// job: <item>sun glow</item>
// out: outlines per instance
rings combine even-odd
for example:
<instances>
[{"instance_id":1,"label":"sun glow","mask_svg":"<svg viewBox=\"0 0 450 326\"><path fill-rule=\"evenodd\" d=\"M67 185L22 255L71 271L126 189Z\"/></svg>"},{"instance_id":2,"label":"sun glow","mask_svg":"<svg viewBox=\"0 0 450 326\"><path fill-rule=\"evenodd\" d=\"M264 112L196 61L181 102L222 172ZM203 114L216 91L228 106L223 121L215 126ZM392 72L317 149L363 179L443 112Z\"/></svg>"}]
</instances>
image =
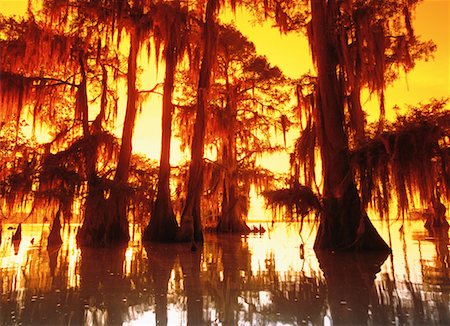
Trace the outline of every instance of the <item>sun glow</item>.
<instances>
[{"instance_id":1,"label":"sun glow","mask_svg":"<svg viewBox=\"0 0 450 326\"><path fill-rule=\"evenodd\" d=\"M312 249L314 240L314 235L317 230L316 225L307 223L300 234L300 224L293 222L280 224L275 228L268 223L263 225L267 230L267 235L257 236L251 236L246 239L250 248L257 248L257 250L252 251L251 262L252 273L256 274L261 273L265 273L274 268L281 274L286 274L290 271L295 270L300 270L307 276L311 277L319 270L319 264L315 255Z\"/></svg>"},{"instance_id":2,"label":"sun glow","mask_svg":"<svg viewBox=\"0 0 450 326\"><path fill-rule=\"evenodd\" d=\"M80 278L79 263L81 255L81 251L78 247L76 240L76 231L79 226L67 225L62 229L62 235L61 235L64 240L61 253L58 262L59 262L58 266L59 270L63 268L63 262L67 262L67 272L68 274L66 287L69 289L72 288L80 288Z\"/></svg>"}]
</instances>

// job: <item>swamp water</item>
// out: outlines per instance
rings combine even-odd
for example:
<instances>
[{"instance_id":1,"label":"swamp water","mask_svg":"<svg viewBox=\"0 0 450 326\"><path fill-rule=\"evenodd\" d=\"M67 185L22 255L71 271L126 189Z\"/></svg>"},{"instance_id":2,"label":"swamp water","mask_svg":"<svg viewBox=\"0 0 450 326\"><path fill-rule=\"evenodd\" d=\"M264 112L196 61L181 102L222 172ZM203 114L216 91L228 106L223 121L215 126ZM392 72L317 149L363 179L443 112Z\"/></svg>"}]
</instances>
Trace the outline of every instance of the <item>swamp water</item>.
<instances>
[{"instance_id":1,"label":"swamp water","mask_svg":"<svg viewBox=\"0 0 450 326\"><path fill-rule=\"evenodd\" d=\"M193 253L187 244L152 244L144 247L137 241L130 241L128 248L82 250L76 246L75 236L76 226L65 227L63 231L64 243L60 248L47 248L48 225L34 224L23 224L21 244L10 241L14 230L4 223L0 250L0 325L199 325L352 325L450 325L450 263L448 234L429 234L423 227L423 221L390 224L374 223L394 252L389 256L330 254L316 254L312 248L316 230L314 225L305 224L299 237L299 223L287 223L263 224L267 232L246 237L205 235L205 244Z\"/></svg>"}]
</instances>

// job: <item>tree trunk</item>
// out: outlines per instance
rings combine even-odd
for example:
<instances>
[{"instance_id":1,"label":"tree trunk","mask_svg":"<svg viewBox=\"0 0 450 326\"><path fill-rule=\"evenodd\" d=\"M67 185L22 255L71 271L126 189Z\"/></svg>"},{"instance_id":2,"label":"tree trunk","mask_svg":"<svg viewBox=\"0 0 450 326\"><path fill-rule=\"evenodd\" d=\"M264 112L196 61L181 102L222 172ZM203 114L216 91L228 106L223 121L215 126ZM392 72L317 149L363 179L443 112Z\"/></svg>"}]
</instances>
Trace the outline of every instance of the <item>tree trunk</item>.
<instances>
[{"instance_id":1,"label":"tree trunk","mask_svg":"<svg viewBox=\"0 0 450 326\"><path fill-rule=\"evenodd\" d=\"M144 233L143 240L158 241L174 241L178 227L170 196L170 147L172 127L172 120L173 110L172 97L174 85L174 75L176 67L176 59L175 32L172 27L171 35L165 50L165 61L166 65L164 86L163 99L162 128L162 133L160 163L158 177L158 184L156 201L151 216L151 220Z\"/></svg>"},{"instance_id":2,"label":"tree trunk","mask_svg":"<svg viewBox=\"0 0 450 326\"><path fill-rule=\"evenodd\" d=\"M107 72L105 66L102 66L102 91L100 112L91 126L91 130L88 128L84 128L84 138L87 140L85 144L85 165L87 180L87 192L85 204L83 224L77 237L78 242L87 245L98 245L91 240L100 238L104 228L106 216L105 214L106 204L106 200L104 194L105 186L99 178L97 174L97 149L98 143L91 141L96 134L101 132L107 104ZM85 101L83 105L87 108L88 106L87 97L85 97ZM87 113L84 119L88 120ZM86 88L86 83L81 84ZM86 113L89 111L86 108Z\"/></svg>"},{"instance_id":3,"label":"tree trunk","mask_svg":"<svg viewBox=\"0 0 450 326\"><path fill-rule=\"evenodd\" d=\"M236 176L233 175L226 177L230 179L224 181L224 188L222 206L222 211L219 220L217 228L217 232L222 233L249 234L251 230L246 223L242 218L240 209L239 208L239 202Z\"/></svg>"},{"instance_id":4,"label":"tree trunk","mask_svg":"<svg viewBox=\"0 0 450 326\"><path fill-rule=\"evenodd\" d=\"M78 243L86 245L96 245L93 239L100 238L103 228L105 215L98 212L104 212L105 201L102 188L99 182L96 169L97 155L97 149L92 146L91 135L89 128L87 88L87 83L85 63L85 59L80 55L79 62L80 65L81 81L78 87L77 102L77 110L81 112L83 129L83 136L85 140L84 154L85 164L85 171L87 179L87 195L85 204L84 219L82 226L77 236Z\"/></svg>"},{"instance_id":5,"label":"tree trunk","mask_svg":"<svg viewBox=\"0 0 450 326\"><path fill-rule=\"evenodd\" d=\"M336 51L332 37L336 14L335 1L317 1L311 1L312 22L313 52L318 72L317 112L319 143L321 149L322 167L324 179L324 210L321 216L318 233L314 245L315 249L340 250L390 250L387 245L377 232L371 223L361 203L350 165L348 139L344 129L343 100L341 89L336 73L337 64Z\"/></svg>"},{"instance_id":6,"label":"tree trunk","mask_svg":"<svg viewBox=\"0 0 450 326\"><path fill-rule=\"evenodd\" d=\"M107 208L106 212L107 218L107 236L110 240L106 243L121 243L129 241L129 234L127 214L128 196L128 180L129 170L132 152L132 140L137 111L137 100L136 79L138 43L136 28L130 32L130 47L128 60L127 83L128 90L126 111L123 128L122 139L114 181L110 196L107 201Z\"/></svg>"},{"instance_id":7,"label":"tree trunk","mask_svg":"<svg viewBox=\"0 0 450 326\"><path fill-rule=\"evenodd\" d=\"M130 47L128 61L127 83L128 89L126 113L124 121L121 146L115 175L113 185L110 190L110 194L109 198L105 199L104 192L104 186L98 178L96 172L96 157L93 148L86 156L86 171L88 179L88 194L85 206L85 218L82 226L77 235L77 240L80 246L108 246L119 243L126 243L129 239L129 235L127 215L128 194L127 187L127 183L132 150L132 139L137 109L136 75L138 44L136 32L134 29L130 36Z\"/></svg>"},{"instance_id":8,"label":"tree trunk","mask_svg":"<svg viewBox=\"0 0 450 326\"><path fill-rule=\"evenodd\" d=\"M197 108L191 152L191 158L186 203L182 214L180 231L177 237L179 241L203 241L203 237L201 221L201 213L200 202L203 185L203 167L204 145L206 118L206 109L208 102L208 96L210 85L210 81L216 50L217 27L215 21L219 5L218 0L208 0L206 8L206 14L204 32L204 50L198 84L197 101Z\"/></svg>"},{"instance_id":9,"label":"tree trunk","mask_svg":"<svg viewBox=\"0 0 450 326\"><path fill-rule=\"evenodd\" d=\"M89 135L88 105L87 94L87 87L86 64L86 58L84 52L80 52L78 59L78 62L80 67L81 81L78 87L76 103L76 115L81 116L83 129L83 136L86 137Z\"/></svg>"},{"instance_id":10,"label":"tree trunk","mask_svg":"<svg viewBox=\"0 0 450 326\"><path fill-rule=\"evenodd\" d=\"M132 140L137 110L137 101L136 78L137 60L138 44L136 32L134 29L130 36L130 48L128 60L127 83L128 90L126 111L123 128L121 145L119 154L119 158L115 175L114 181L119 184L127 182L132 151Z\"/></svg>"},{"instance_id":11,"label":"tree trunk","mask_svg":"<svg viewBox=\"0 0 450 326\"><path fill-rule=\"evenodd\" d=\"M227 129L228 133L223 145L222 159L225 170L225 177L223 185L223 192L222 209L217 228L217 232L226 233L246 234L250 233L250 229L242 218L241 210L239 208L238 182L236 138L236 126L237 114L236 103L232 100L236 96L229 96L227 100L227 113L229 116Z\"/></svg>"}]
</instances>

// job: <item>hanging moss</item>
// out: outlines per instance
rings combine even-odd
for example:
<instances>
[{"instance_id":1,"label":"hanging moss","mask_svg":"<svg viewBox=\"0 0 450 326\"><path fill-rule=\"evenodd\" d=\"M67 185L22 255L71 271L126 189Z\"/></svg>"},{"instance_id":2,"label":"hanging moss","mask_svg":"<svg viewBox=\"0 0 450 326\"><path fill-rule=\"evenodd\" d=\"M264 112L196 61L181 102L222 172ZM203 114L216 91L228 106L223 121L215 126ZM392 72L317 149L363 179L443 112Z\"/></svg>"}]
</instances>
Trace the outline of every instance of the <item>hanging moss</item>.
<instances>
[{"instance_id":1,"label":"hanging moss","mask_svg":"<svg viewBox=\"0 0 450 326\"><path fill-rule=\"evenodd\" d=\"M17 209L25 211L29 211L29 205L33 203L34 195L34 185L35 187L40 161L40 156L38 152L31 147L29 143L21 144L18 142L9 149L2 148L4 155L0 175L0 204L6 206L6 211L13 212Z\"/></svg>"},{"instance_id":2,"label":"hanging moss","mask_svg":"<svg viewBox=\"0 0 450 326\"><path fill-rule=\"evenodd\" d=\"M432 205L436 199L436 190L443 200L448 199L449 190L448 175L449 145L448 141L450 113L445 108L445 101L436 101L419 108L409 108L414 111L408 116L399 117L397 122L387 126L387 130L375 136L361 145L352 152L352 165L358 175L360 188L364 205L370 205L381 213L387 214L390 208L390 204L392 197L397 200L399 212L405 213L413 206L415 193L419 195L421 205L426 207Z\"/></svg>"},{"instance_id":3,"label":"hanging moss","mask_svg":"<svg viewBox=\"0 0 450 326\"><path fill-rule=\"evenodd\" d=\"M281 212L283 208L287 210L292 217L292 213L295 209L296 218L301 217L302 219L311 212L315 212L317 215L322 209L322 205L320 200L318 197L309 187L303 186L296 182L291 186L293 187L268 191L263 192L263 196L265 197L267 206L271 208L274 212Z\"/></svg>"},{"instance_id":4,"label":"hanging moss","mask_svg":"<svg viewBox=\"0 0 450 326\"><path fill-rule=\"evenodd\" d=\"M23 109L23 105L28 102L32 94L35 79L18 74L2 71L0 71L0 104L3 109L0 112L0 120L2 121L14 117L19 120Z\"/></svg>"}]
</instances>

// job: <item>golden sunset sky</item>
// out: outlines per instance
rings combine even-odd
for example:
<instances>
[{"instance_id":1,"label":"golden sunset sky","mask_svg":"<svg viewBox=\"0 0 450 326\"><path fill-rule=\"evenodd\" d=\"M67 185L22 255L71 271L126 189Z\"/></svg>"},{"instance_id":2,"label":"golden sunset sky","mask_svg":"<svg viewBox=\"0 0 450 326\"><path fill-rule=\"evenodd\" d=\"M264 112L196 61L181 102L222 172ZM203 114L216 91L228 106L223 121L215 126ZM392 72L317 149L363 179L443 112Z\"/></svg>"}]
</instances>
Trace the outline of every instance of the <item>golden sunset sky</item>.
<instances>
[{"instance_id":1,"label":"golden sunset sky","mask_svg":"<svg viewBox=\"0 0 450 326\"><path fill-rule=\"evenodd\" d=\"M403 107L420 103L425 103L431 98L450 97L450 0L424 0L417 8L414 20L415 33L423 40L433 40L437 45L437 53L426 62L417 62L414 70L407 75L404 75L386 90L386 107L388 115L392 117L392 113L389 109L396 105ZM267 57L272 64L280 67L287 76L297 78L303 74L313 70L307 41L302 34L294 33L286 35L280 35L279 31L268 22L261 25L252 23L249 14L243 10L238 9L236 14L227 13L221 16L221 21L227 23L234 22L242 33L254 42L258 53ZM160 127L161 109L158 98L154 100L144 108L137 121L133 145L134 151L143 153L155 159L159 158L161 131ZM0 13L7 15L24 15L26 11L27 0L0 0ZM288 155L282 154L273 159L268 159L265 165L279 171L287 171L288 165ZM376 119L378 112L378 102L375 97L371 98L367 95L364 105L368 114L368 120ZM178 149L178 143L175 139L172 146L172 164L178 163L183 156ZM122 117L119 116L116 132L120 135ZM162 79L163 68L159 68L159 78Z\"/></svg>"}]
</instances>

